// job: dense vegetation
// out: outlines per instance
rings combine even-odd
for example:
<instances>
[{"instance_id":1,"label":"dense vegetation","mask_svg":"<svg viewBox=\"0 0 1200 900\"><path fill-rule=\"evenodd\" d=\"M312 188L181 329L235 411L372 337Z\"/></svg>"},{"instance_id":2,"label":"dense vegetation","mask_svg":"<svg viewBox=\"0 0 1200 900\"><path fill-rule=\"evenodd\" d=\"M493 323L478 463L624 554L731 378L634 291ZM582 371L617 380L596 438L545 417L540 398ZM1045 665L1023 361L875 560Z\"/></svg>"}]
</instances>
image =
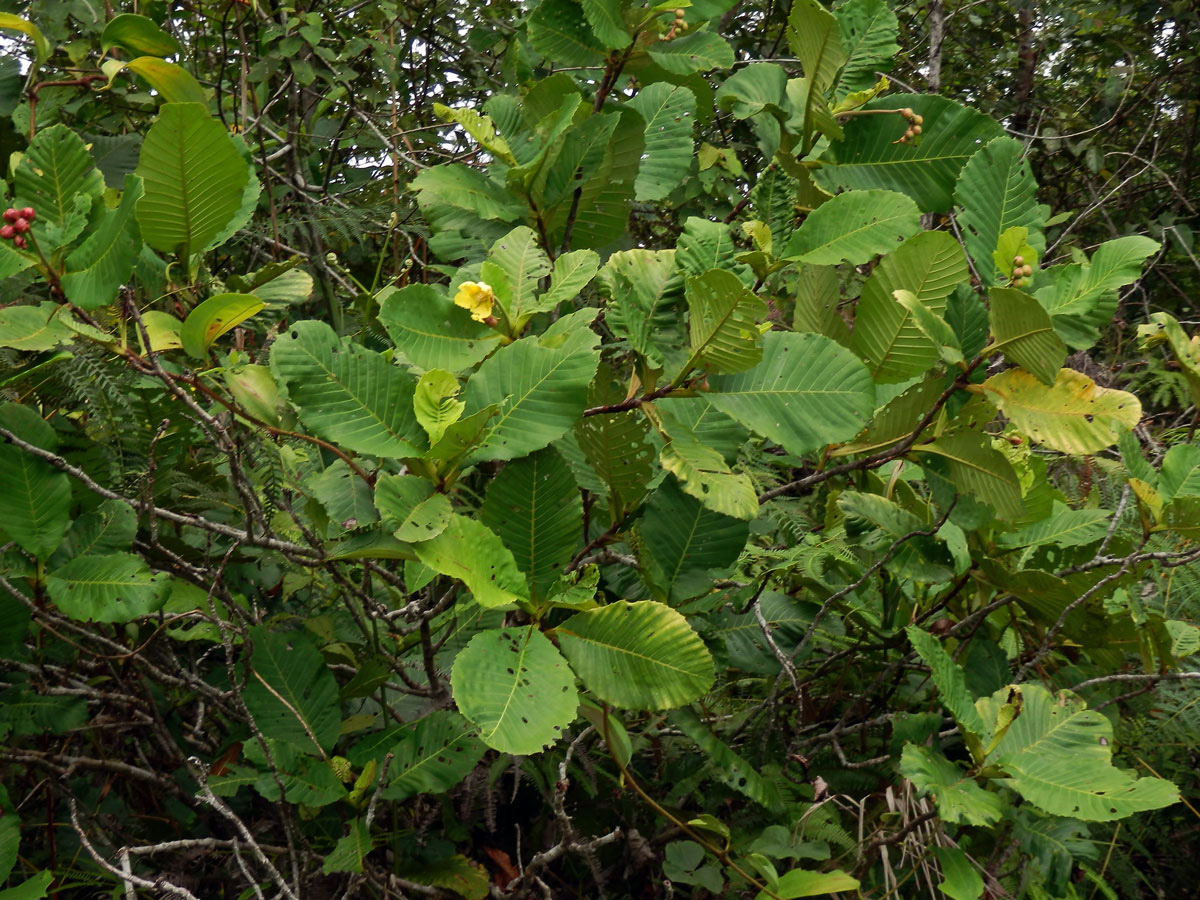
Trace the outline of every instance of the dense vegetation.
<instances>
[{"instance_id":1,"label":"dense vegetation","mask_svg":"<svg viewBox=\"0 0 1200 900\"><path fill-rule=\"evenodd\" d=\"M45 0L0 9L0 653L0 898L755 897L1141 898L1194 896L1200 791L1200 446L1192 441L1200 395L1194 176L1200 96L1195 13L1187 4L920 3L555 0L458 5L427 2L109 4Z\"/></svg>"}]
</instances>

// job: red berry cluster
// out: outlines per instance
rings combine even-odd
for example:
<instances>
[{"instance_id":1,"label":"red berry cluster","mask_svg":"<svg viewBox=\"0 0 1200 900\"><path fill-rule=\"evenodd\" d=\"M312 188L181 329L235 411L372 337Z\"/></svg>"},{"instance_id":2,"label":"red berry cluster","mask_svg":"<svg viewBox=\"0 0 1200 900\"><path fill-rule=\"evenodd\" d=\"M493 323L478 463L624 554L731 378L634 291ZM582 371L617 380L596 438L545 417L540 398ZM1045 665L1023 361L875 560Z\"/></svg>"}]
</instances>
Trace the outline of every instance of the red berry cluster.
<instances>
[{"instance_id":1,"label":"red berry cluster","mask_svg":"<svg viewBox=\"0 0 1200 900\"><path fill-rule=\"evenodd\" d=\"M3 212L3 220L5 224L0 229L0 239L11 240L18 249L24 249L27 245L25 234L36 217L35 210L31 207L26 207L20 210L10 207Z\"/></svg>"}]
</instances>

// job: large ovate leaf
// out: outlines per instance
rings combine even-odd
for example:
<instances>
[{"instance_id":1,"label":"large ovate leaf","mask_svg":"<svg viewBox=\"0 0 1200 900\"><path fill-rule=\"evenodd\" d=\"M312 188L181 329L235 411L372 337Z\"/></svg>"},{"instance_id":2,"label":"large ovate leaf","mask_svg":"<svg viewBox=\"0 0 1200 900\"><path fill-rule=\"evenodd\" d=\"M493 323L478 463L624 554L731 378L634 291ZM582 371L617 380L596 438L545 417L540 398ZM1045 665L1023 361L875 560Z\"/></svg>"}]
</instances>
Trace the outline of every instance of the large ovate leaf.
<instances>
[{"instance_id":1,"label":"large ovate leaf","mask_svg":"<svg viewBox=\"0 0 1200 900\"><path fill-rule=\"evenodd\" d=\"M1025 434L1038 443L1067 454L1084 454L1095 453L1115 444L1121 431L1134 428L1141 419L1141 404L1135 396L1127 392L1100 387L1084 374L1070 369L1061 369L1052 386L1047 386L1022 369L1011 369L989 378L982 386L985 395Z\"/></svg>"},{"instance_id":2,"label":"large ovate leaf","mask_svg":"<svg viewBox=\"0 0 1200 900\"><path fill-rule=\"evenodd\" d=\"M416 380L379 354L353 343L339 339L329 326L317 321L299 322L272 344L270 370L287 389L289 399L298 409L302 421L316 434L357 452L392 457L419 455L420 430L412 406Z\"/></svg>"},{"instance_id":3,"label":"large ovate leaf","mask_svg":"<svg viewBox=\"0 0 1200 900\"><path fill-rule=\"evenodd\" d=\"M1002 236L1009 228L1025 227L1036 250L1044 250L1044 243L1039 232L1045 220L1045 208L1038 205L1036 199L1037 185L1024 154L1023 144L1013 138L1002 137L991 141L974 155L962 169L955 190L955 203L958 208L957 216L967 250L974 262L984 287L996 284L1003 274L997 270L993 257Z\"/></svg>"},{"instance_id":4,"label":"large ovate leaf","mask_svg":"<svg viewBox=\"0 0 1200 900\"><path fill-rule=\"evenodd\" d=\"M1049 546L1068 547L1085 546L1101 540L1108 531L1110 512L1100 509L1072 509L1055 500L1052 514L1048 517L1010 533L1000 535L997 541L1003 547L1028 547Z\"/></svg>"},{"instance_id":5,"label":"large ovate leaf","mask_svg":"<svg viewBox=\"0 0 1200 900\"><path fill-rule=\"evenodd\" d=\"M154 249L186 257L202 249L225 228L239 210L243 190L251 177L250 169L217 119L212 118L204 105L197 103L166 103L142 143L137 173L144 181L144 193L137 203L137 217L144 241Z\"/></svg>"},{"instance_id":6,"label":"large ovate leaf","mask_svg":"<svg viewBox=\"0 0 1200 900\"><path fill-rule=\"evenodd\" d=\"M681 281L677 277L675 262L676 251L635 249L613 253L597 277L597 283L602 294L609 299L606 311L606 322L616 335L626 339L634 350L657 367L662 367L668 354L676 342L683 345L682 317L677 308L681 299Z\"/></svg>"},{"instance_id":7,"label":"large ovate leaf","mask_svg":"<svg viewBox=\"0 0 1200 900\"><path fill-rule=\"evenodd\" d=\"M685 87L659 82L645 86L629 104L645 121L645 154L638 171L635 183L637 201L651 201L663 199L678 185L691 167L693 156L692 129L696 106L695 96Z\"/></svg>"},{"instance_id":8,"label":"large ovate leaf","mask_svg":"<svg viewBox=\"0 0 1200 900\"><path fill-rule=\"evenodd\" d=\"M455 659L451 679L454 700L460 712L477 727L484 743L502 752L523 755L536 753L556 741L576 716L578 701L574 675L566 661L548 638L533 626L521 628L490 629L477 634Z\"/></svg>"},{"instance_id":9,"label":"large ovate leaf","mask_svg":"<svg viewBox=\"0 0 1200 900\"><path fill-rule=\"evenodd\" d=\"M454 513L444 528L434 537L414 545L414 551L423 564L435 571L462 581L480 605L488 608L507 606L529 598L529 588L525 577L518 568L512 553L494 532L476 519Z\"/></svg>"},{"instance_id":10,"label":"large ovate leaf","mask_svg":"<svg viewBox=\"0 0 1200 900\"><path fill-rule=\"evenodd\" d=\"M644 416L631 412L601 413L585 417L574 426L573 434L584 457L607 490L610 511L615 518L636 507L648 492L654 469L655 448L650 439L650 427ZM589 392L589 404L595 406L608 405L625 400L624 395L603 376L608 370L604 368Z\"/></svg>"},{"instance_id":11,"label":"large ovate leaf","mask_svg":"<svg viewBox=\"0 0 1200 900\"><path fill-rule=\"evenodd\" d=\"M831 339L813 333L795 334L772 332L763 337L763 361L749 372L711 377L708 399L719 410L796 455L808 454L831 443L851 439L864 428L874 407L874 384L868 371L858 358Z\"/></svg>"},{"instance_id":12,"label":"large ovate leaf","mask_svg":"<svg viewBox=\"0 0 1200 900\"><path fill-rule=\"evenodd\" d=\"M139 56L128 61L112 59L101 62L101 69L108 77L109 87L120 72L127 70L141 77L168 103L207 103L209 94L189 71L178 65L154 56Z\"/></svg>"},{"instance_id":13,"label":"large ovate leaf","mask_svg":"<svg viewBox=\"0 0 1200 900\"><path fill-rule=\"evenodd\" d=\"M712 31L697 30L683 36L677 36L668 41L659 41L650 45L648 51L653 61L670 73L685 75L695 72L706 72L715 68L725 69L732 66L735 58L733 50L727 41Z\"/></svg>"},{"instance_id":14,"label":"large ovate leaf","mask_svg":"<svg viewBox=\"0 0 1200 900\"><path fill-rule=\"evenodd\" d=\"M1024 511L1020 481L1013 467L1001 452L992 447L986 435L970 430L961 430L917 446L915 452L926 457L925 465L933 465L952 483L959 494L987 504L994 509L997 517L1004 520L1011 520L1020 517Z\"/></svg>"},{"instance_id":15,"label":"large ovate leaf","mask_svg":"<svg viewBox=\"0 0 1200 900\"><path fill-rule=\"evenodd\" d=\"M710 688L715 678L712 659L703 642L680 613L663 604L651 601L617 601L606 606L576 614L555 629L560 647L585 686L597 697L618 707L649 710L674 708L694 701Z\"/></svg>"},{"instance_id":16,"label":"large ovate leaf","mask_svg":"<svg viewBox=\"0 0 1200 900\"><path fill-rule=\"evenodd\" d=\"M301 632L275 633L262 626L254 626L248 630L254 648L248 664L244 697L247 708L266 737L295 745L317 755L332 748L339 734L342 722L337 682L309 637Z\"/></svg>"},{"instance_id":17,"label":"large ovate leaf","mask_svg":"<svg viewBox=\"0 0 1200 900\"><path fill-rule=\"evenodd\" d=\"M989 320L995 348L1047 385L1052 385L1067 355L1067 348L1055 331L1052 319L1034 297L1013 288L993 288L989 294Z\"/></svg>"},{"instance_id":18,"label":"large ovate leaf","mask_svg":"<svg viewBox=\"0 0 1200 900\"><path fill-rule=\"evenodd\" d=\"M923 212L946 212L952 206L954 189L961 169L984 142L1002 136L1004 131L994 119L942 97L916 94L904 94L870 101L865 108L873 110L910 108L924 118L922 139L918 144L896 143L906 129L905 119L898 115L869 115L852 118L845 126L843 139L832 143L821 159L823 166L815 172L816 183L827 190L880 188L908 194Z\"/></svg>"},{"instance_id":19,"label":"large ovate leaf","mask_svg":"<svg viewBox=\"0 0 1200 900\"><path fill-rule=\"evenodd\" d=\"M530 18L528 27L529 41L536 51L555 63L571 66L584 66L592 64L602 59L605 49L592 30L579 5L568 0L544 0Z\"/></svg>"},{"instance_id":20,"label":"large ovate leaf","mask_svg":"<svg viewBox=\"0 0 1200 900\"><path fill-rule=\"evenodd\" d=\"M735 562L745 545L749 534L748 522L711 511L699 500L687 494L673 478L667 478L650 499L646 513L639 522L638 529L641 545L658 587L670 598L685 599L711 589L710 569L723 570Z\"/></svg>"},{"instance_id":21,"label":"large ovate leaf","mask_svg":"<svg viewBox=\"0 0 1200 900\"><path fill-rule=\"evenodd\" d=\"M923 232L908 239L880 262L864 285L857 307L851 347L866 360L876 382L887 383L903 381L927 370L937 359L937 349L916 324L910 312L894 296L895 290L907 290L929 309L940 314L946 310L946 301L955 288L969 277L967 261L959 244L950 234L943 232Z\"/></svg>"},{"instance_id":22,"label":"large ovate leaf","mask_svg":"<svg viewBox=\"0 0 1200 900\"><path fill-rule=\"evenodd\" d=\"M470 368L485 358L498 344L500 334L483 323L474 321L467 310L457 306L440 290L428 285L416 284L400 289L389 289L380 295L379 319L400 352L409 363L421 370L442 369L456 373Z\"/></svg>"},{"instance_id":23,"label":"large ovate leaf","mask_svg":"<svg viewBox=\"0 0 1200 900\"><path fill-rule=\"evenodd\" d=\"M126 622L155 612L163 605L170 578L162 573L154 574L141 558L126 552L100 556L77 556L47 576L47 590L55 604L66 615L76 620L112 623Z\"/></svg>"},{"instance_id":24,"label":"large ovate leaf","mask_svg":"<svg viewBox=\"0 0 1200 900\"><path fill-rule=\"evenodd\" d=\"M599 336L588 327L596 310L586 309L562 318L543 335L524 338L500 349L484 362L468 381L462 397L468 415L493 404L499 404L500 411L489 423L480 444L471 454L471 461L518 458L546 446L569 430L585 407L588 387L599 363Z\"/></svg>"},{"instance_id":25,"label":"large ovate leaf","mask_svg":"<svg viewBox=\"0 0 1200 900\"><path fill-rule=\"evenodd\" d=\"M865 190L840 194L810 213L788 242L784 255L812 265L836 265L844 261L857 266L894 249L898 243L921 230L920 213L915 203L908 197L895 191Z\"/></svg>"},{"instance_id":26,"label":"large ovate leaf","mask_svg":"<svg viewBox=\"0 0 1200 900\"><path fill-rule=\"evenodd\" d=\"M1028 684L1004 688L990 698L990 706L997 708L1006 703L1016 703L1018 712L986 762L1001 769L1007 776L1005 783L1046 813L1093 821L1108 821L1171 805L1179 800L1179 791L1171 782L1151 777L1139 778L1112 765L1112 725L1105 716L1087 709L1084 700L1066 690L1054 694L1040 685Z\"/></svg>"},{"instance_id":27,"label":"large ovate leaf","mask_svg":"<svg viewBox=\"0 0 1200 900\"><path fill-rule=\"evenodd\" d=\"M690 357L684 368L684 373L699 365L711 371L724 373L741 372L754 367L762 357L758 343L759 333L756 322L767 315L767 305L745 287L735 275L725 270L713 269L700 276L687 279L686 293L689 310Z\"/></svg>"},{"instance_id":28,"label":"large ovate leaf","mask_svg":"<svg viewBox=\"0 0 1200 900\"><path fill-rule=\"evenodd\" d=\"M388 771L388 782L382 793L384 799L403 800L420 793L436 794L447 791L462 780L481 759L487 749L476 735L476 729L458 714L448 710L438 710L392 733L396 742L389 748L394 757Z\"/></svg>"},{"instance_id":29,"label":"large ovate leaf","mask_svg":"<svg viewBox=\"0 0 1200 900\"><path fill-rule=\"evenodd\" d=\"M210 297L201 303L189 313L180 330L180 342L186 353L196 359L205 359L209 349L218 338L264 309L264 303L256 296L248 294L222 293Z\"/></svg>"},{"instance_id":30,"label":"large ovate leaf","mask_svg":"<svg viewBox=\"0 0 1200 900\"><path fill-rule=\"evenodd\" d=\"M114 47L119 47L137 55L149 55L164 57L181 52L181 46L176 38L162 29L152 20L144 16L130 13L123 13L115 16L106 24L101 35L101 49L106 51Z\"/></svg>"},{"instance_id":31,"label":"large ovate leaf","mask_svg":"<svg viewBox=\"0 0 1200 900\"><path fill-rule=\"evenodd\" d=\"M569 468L555 449L546 448L532 455L510 463L489 485L481 514L482 523L496 533L511 552L518 568L529 577L531 599L536 602L544 597L574 553L581 539L579 524L582 512L581 496Z\"/></svg>"}]
</instances>

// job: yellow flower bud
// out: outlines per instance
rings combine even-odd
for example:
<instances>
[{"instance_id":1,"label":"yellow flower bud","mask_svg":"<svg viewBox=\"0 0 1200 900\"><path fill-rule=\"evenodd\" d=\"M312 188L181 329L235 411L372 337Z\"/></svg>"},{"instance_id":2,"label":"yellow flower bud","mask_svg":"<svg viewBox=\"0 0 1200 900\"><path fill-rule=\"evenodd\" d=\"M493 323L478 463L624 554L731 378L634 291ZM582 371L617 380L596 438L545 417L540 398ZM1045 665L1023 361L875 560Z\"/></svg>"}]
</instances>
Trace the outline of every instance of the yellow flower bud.
<instances>
[{"instance_id":1,"label":"yellow flower bud","mask_svg":"<svg viewBox=\"0 0 1200 900\"><path fill-rule=\"evenodd\" d=\"M490 318L495 297L491 286L483 282L474 282L468 281L462 283L454 298L455 305L467 309L475 321L483 322Z\"/></svg>"}]
</instances>

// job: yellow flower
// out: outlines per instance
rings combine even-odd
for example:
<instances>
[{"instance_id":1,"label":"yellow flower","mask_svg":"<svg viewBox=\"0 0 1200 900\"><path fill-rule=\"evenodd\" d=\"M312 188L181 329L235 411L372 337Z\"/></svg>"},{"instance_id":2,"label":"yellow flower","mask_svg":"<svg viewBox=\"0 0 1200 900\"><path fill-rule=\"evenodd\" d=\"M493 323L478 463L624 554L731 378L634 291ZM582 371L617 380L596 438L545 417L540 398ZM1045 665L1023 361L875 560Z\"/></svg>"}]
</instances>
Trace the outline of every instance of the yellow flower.
<instances>
[{"instance_id":1,"label":"yellow flower","mask_svg":"<svg viewBox=\"0 0 1200 900\"><path fill-rule=\"evenodd\" d=\"M472 319L483 323L491 316L492 308L495 298L492 288L487 283L466 281L462 283L454 298L454 304L470 311Z\"/></svg>"}]
</instances>

